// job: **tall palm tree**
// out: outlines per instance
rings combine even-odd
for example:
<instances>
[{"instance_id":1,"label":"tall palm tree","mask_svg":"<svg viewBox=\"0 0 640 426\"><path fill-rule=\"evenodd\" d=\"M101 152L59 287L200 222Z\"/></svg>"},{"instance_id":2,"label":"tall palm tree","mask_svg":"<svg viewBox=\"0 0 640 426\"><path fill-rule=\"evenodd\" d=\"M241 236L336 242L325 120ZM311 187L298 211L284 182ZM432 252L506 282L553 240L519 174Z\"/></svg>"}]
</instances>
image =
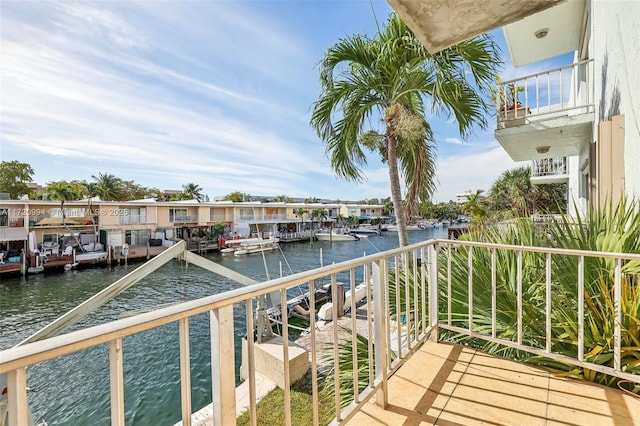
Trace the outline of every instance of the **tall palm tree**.
<instances>
[{"instance_id":1,"label":"tall palm tree","mask_svg":"<svg viewBox=\"0 0 640 426\"><path fill-rule=\"evenodd\" d=\"M480 36L434 54L429 53L396 14L391 14L385 27L372 38L365 35L355 35L341 40L329 49L320 64L321 95L314 105L311 124L325 144L331 159L331 165L338 176L357 181L363 181L362 167L368 162L365 149L377 152L388 166L392 198L399 229L399 245L407 245L406 217L415 213L418 202L429 198L436 186L435 171L434 135L425 115L427 105L434 113L444 113L455 116L461 136L466 137L475 125L484 127L490 106L474 87L487 88L492 85L499 62L497 47L488 36ZM406 182L408 207L406 213L403 207L399 167ZM379 121L381 127L365 131L365 125Z\"/></svg>"},{"instance_id":2,"label":"tall palm tree","mask_svg":"<svg viewBox=\"0 0 640 426\"><path fill-rule=\"evenodd\" d=\"M122 180L111 174L105 173L99 173L98 176L91 175L96 182L97 186L97 193L102 200L108 201L112 201L119 200L120 195L121 191L121 181Z\"/></svg>"},{"instance_id":3,"label":"tall palm tree","mask_svg":"<svg viewBox=\"0 0 640 426\"><path fill-rule=\"evenodd\" d=\"M202 193L202 188L198 185L194 183L189 183L182 186L183 190L182 194L185 199L196 200L199 202L203 201L204 197Z\"/></svg>"}]
</instances>

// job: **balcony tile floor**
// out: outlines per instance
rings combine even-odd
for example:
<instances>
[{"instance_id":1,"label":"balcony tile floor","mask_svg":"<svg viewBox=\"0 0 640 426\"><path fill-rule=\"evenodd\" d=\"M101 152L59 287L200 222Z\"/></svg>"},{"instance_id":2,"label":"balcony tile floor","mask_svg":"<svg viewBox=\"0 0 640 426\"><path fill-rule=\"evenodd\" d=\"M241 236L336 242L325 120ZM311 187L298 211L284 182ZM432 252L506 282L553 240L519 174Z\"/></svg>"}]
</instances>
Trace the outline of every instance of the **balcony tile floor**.
<instances>
[{"instance_id":1,"label":"balcony tile floor","mask_svg":"<svg viewBox=\"0 0 640 426\"><path fill-rule=\"evenodd\" d=\"M640 425L640 398L629 395L616 389L570 379L560 378L548 372L523 364L485 354L459 345L429 342L424 345L388 380L389 398L387 409L383 409L375 403L375 395L347 424L351 426L364 425L597 425Z\"/></svg>"}]
</instances>

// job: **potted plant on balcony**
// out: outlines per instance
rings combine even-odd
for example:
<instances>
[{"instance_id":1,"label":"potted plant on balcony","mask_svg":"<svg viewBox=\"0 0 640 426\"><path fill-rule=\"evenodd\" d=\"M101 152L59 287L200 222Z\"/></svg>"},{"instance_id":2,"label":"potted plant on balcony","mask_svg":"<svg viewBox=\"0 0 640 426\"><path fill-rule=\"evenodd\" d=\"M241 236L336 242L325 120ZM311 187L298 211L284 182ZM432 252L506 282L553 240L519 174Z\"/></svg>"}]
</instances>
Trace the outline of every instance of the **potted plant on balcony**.
<instances>
[{"instance_id":1,"label":"potted plant on balcony","mask_svg":"<svg viewBox=\"0 0 640 426\"><path fill-rule=\"evenodd\" d=\"M529 113L528 108L522 106L519 96L520 92L524 92L524 87L518 85L514 82L506 84L502 84L500 77L496 75L496 86L490 88L492 101L495 103L498 114L498 129L509 127L513 127L525 124L525 116Z\"/></svg>"}]
</instances>

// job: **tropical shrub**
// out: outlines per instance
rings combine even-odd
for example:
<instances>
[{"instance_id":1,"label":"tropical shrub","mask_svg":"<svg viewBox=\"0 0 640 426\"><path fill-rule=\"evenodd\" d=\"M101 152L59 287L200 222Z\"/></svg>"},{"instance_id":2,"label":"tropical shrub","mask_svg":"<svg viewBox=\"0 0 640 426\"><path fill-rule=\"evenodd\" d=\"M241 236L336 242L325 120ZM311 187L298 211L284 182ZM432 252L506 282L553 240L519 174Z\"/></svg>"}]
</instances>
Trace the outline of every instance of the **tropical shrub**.
<instances>
[{"instance_id":1,"label":"tropical shrub","mask_svg":"<svg viewBox=\"0 0 640 426\"><path fill-rule=\"evenodd\" d=\"M623 200L616 204L610 203L601 209L593 208L588 216L573 219L563 216L543 230L529 220L517 220L504 227L488 229L481 233L470 233L464 237L469 240L515 245L546 246L569 249L624 253L640 253L640 204ZM613 368L615 307L614 300L614 283L616 267L614 259L583 256L584 306L584 360ZM552 352L574 357L578 355L578 289L580 256L554 254L551 258L552 311ZM545 257L541 254L523 252L522 257L522 310L523 344L539 348L545 348L545 319L546 311ZM640 261L624 261L620 263L621 301L621 363L623 371L640 373ZM517 339L517 252L497 250L496 257L496 337L513 341ZM491 336L491 253L488 249L474 248L471 259L473 284L473 331ZM577 377L612 385L618 379L558 361L525 353L493 343L448 333L446 337L478 347L484 351L520 359L572 377ZM471 249L460 247L451 252L452 272L452 308L454 325L469 328L468 302L469 257ZM441 292L440 306L446 306L446 293ZM446 280L446 271L441 270L441 280ZM441 254L445 262L447 252Z\"/></svg>"}]
</instances>

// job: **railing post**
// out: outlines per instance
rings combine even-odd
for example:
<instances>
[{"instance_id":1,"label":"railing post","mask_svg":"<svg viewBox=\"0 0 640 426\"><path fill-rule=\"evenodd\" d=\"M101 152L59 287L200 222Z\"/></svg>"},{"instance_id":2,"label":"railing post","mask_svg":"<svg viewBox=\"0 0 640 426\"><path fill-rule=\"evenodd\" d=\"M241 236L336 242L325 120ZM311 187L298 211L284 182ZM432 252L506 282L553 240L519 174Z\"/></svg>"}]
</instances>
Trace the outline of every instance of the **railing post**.
<instances>
[{"instance_id":1,"label":"railing post","mask_svg":"<svg viewBox=\"0 0 640 426\"><path fill-rule=\"evenodd\" d=\"M181 394L182 422L183 426L191 426L191 418L192 412L191 405L190 356L189 333L189 318L184 318L179 321L180 362L181 382Z\"/></svg>"},{"instance_id":2,"label":"railing post","mask_svg":"<svg viewBox=\"0 0 640 426\"><path fill-rule=\"evenodd\" d=\"M26 378L26 368L22 367L7 373L8 396L7 394L9 412L8 425L28 425L28 419L27 391Z\"/></svg>"},{"instance_id":3,"label":"railing post","mask_svg":"<svg viewBox=\"0 0 640 426\"><path fill-rule=\"evenodd\" d=\"M375 350L375 381L382 384L376 394L376 401L378 405L386 408L388 404L388 400L387 377L388 373L387 356L387 347L388 343L386 339L387 334L386 325L385 299L384 301L385 290L383 286L386 281L382 275L382 269L378 263L373 263L372 285L373 287L373 301L374 309L373 318Z\"/></svg>"},{"instance_id":4,"label":"railing post","mask_svg":"<svg viewBox=\"0 0 640 426\"><path fill-rule=\"evenodd\" d=\"M112 426L125 425L124 411L124 384L123 361L123 351L122 338L118 338L109 342L110 356L110 381L111 403L111 422Z\"/></svg>"},{"instance_id":5,"label":"railing post","mask_svg":"<svg viewBox=\"0 0 640 426\"><path fill-rule=\"evenodd\" d=\"M213 425L219 425L235 424L236 415L235 398L234 328L233 323L233 305L227 305L211 311L210 316L211 340L212 395L213 415Z\"/></svg>"},{"instance_id":6,"label":"railing post","mask_svg":"<svg viewBox=\"0 0 640 426\"><path fill-rule=\"evenodd\" d=\"M437 246L435 243L428 246L429 268L429 289L428 293L429 303L429 325L432 329L429 340L434 342L438 342L438 285L437 281L438 277Z\"/></svg>"}]
</instances>

